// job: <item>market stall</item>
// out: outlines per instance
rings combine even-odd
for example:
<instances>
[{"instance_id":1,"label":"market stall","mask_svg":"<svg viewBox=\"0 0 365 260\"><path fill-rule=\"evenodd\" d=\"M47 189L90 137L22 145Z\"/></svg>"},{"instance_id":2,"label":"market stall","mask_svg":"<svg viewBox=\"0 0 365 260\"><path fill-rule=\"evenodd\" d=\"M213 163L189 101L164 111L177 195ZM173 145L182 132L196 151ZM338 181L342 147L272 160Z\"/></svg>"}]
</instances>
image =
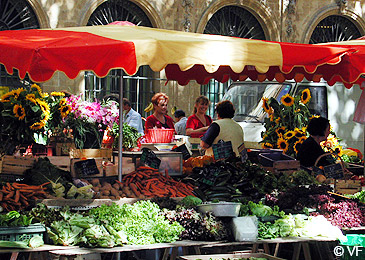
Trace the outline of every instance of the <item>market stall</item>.
<instances>
[{"instance_id":1,"label":"market stall","mask_svg":"<svg viewBox=\"0 0 365 260\"><path fill-rule=\"evenodd\" d=\"M195 79L201 84L212 78L224 82L230 77L234 79L244 79L248 78L257 80L274 79L281 81L292 78L300 82L304 77L310 80L318 80L322 77L331 84L337 81L344 82L347 87L364 82L361 76L365 72L360 62L356 72L352 70L351 62L361 51L354 46L334 46L326 45L320 46L262 41L171 31L132 26L107 25L109 26L78 27L49 30L7 31L0 32L0 63L4 64L8 72L12 72L15 67L22 79L27 74L34 82L48 81L56 71L62 71L70 78L74 78L82 71L90 70L100 77L106 76L110 69L121 68L128 74L133 75L141 65L148 65L155 71L165 70L168 79L177 80L181 84L187 84L189 80ZM145 178L146 172L138 171L122 176L122 158L121 145L119 145L118 157L119 163L119 182L113 183L118 187L118 195L130 193L134 197L152 198L154 194L161 194L173 197L189 196L199 182L203 197L225 199L238 198L248 194L250 198L267 193L274 188L276 177L255 165L244 164L237 166L237 162L217 162L225 167L225 175L220 175L209 158L199 158L202 162L194 161L191 165L191 172L197 175L193 183L171 180L168 172L156 173L152 182ZM170 185L166 195L159 185L162 182ZM83 193L94 185L86 183L87 189L76 190L74 195ZM54 185L54 191L58 190L62 195L65 191L65 187ZM136 183L149 185L149 190L131 184ZM294 184L291 180L283 180L280 185ZM90 251L79 249L82 254ZM148 168L149 174L156 171ZM265 182L266 186L262 187L261 182ZM255 188L248 184L255 183ZM209 169L204 165L212 165ZM164 244L157 243L157 247Z\"/></svg>"}]
</instances>

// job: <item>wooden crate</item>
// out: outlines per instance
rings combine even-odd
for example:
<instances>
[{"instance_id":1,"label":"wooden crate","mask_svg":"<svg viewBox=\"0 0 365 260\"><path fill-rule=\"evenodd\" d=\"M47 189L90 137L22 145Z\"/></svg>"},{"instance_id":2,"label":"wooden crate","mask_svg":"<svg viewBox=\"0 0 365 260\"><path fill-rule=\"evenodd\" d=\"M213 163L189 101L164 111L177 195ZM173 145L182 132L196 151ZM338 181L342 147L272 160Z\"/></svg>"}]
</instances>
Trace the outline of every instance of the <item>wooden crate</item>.
<instances>
[{"instance_id":1,"label":"wooden crate","mask_svg":"<svg viewBox=\"0 0 365 260\"><path fill-rule=\"evenodd\" d=\"M102 158L106 159L111 160L112 156L112 149L105 148L99 149L76 149L71 147L70 152L70 154L69 154L71 158Z\"/></svg>"},{"instance_id":2,"label":"wooden crate","mask_svg":"<svg viewBox=\"0 0 365 260\"><path fill-rule=\"evenodd\" d=\"M289 156L284 154L278 153L262 153L258 155L258 160L261 165L267 170L276 173L291 173L300 169L300 162L292 157Z\"/></svg>"},{"instance_id":3,"label":"wooden crate","mask_svg":"<svg viewBox=\"0 0 365 260\"><path fill-rule=\"evenodd\" d=\"M2 158L1 173L2 174L21 175L28 169L32 168L36 158L32 157L23 157L6 155Z\"/></svg>"},{"instance_id":4,"label":"wooden crate","mask_svg":"<svg viewBox=\"0 0 365 260\"><path fill-rule=\"evenodd\" d=\"M334 184L334 189L336 193L345 194L354 194L362 190L361 181L359 180L336 180Z\"/></svg>"},{"instance_id":5,"label":"wooden crate","mask_svg":"<svg viewBox=\"0 0 365 260\"><path fill-rule=\"evenodd\" d=\"M71 162L71 158L68 156L48 156L47 158L49 159L50 163L51 163L61 169L66 171L70 171Z\"/></svg>"}]
</instances>

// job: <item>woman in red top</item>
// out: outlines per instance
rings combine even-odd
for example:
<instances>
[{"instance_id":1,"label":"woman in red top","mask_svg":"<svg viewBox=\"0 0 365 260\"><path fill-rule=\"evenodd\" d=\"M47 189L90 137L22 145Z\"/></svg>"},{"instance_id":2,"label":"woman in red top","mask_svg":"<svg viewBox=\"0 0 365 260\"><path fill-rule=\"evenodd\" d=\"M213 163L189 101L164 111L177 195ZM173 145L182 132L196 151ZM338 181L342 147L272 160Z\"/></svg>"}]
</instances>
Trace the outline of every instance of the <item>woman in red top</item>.
<instances>
[{"instance_id":1,"label":"woman in red top","mask_svg":"<svg viewBox=\"0 0 365 260\"><path fill-rule=\"evenodd\" d=\"M151 102L152 102L154 111L152 115L148 116L145 123L145 134L147 131L147 129L154 128L161 128L174 129L174 123L173 119L169 116L167 114L167 106L169 99L169 97L164 93L157 93L152 97Z\"/></svg>"},{"instance_id":2,"label":"woman in red top","mask_svg":"<svg viewBox=\"0 0 365 260\"><path fill-rule=\"evenodd\" d=\"M203 96L199 96L196 100L194 108L194 114L189 117L187 121L186 128L186 135L187 135L193 138L198 138L202 137L212 122L212 120L210 116L206 115L207 110L209 105L209 101L207 97Z\"/></svg>"}]
</instances>

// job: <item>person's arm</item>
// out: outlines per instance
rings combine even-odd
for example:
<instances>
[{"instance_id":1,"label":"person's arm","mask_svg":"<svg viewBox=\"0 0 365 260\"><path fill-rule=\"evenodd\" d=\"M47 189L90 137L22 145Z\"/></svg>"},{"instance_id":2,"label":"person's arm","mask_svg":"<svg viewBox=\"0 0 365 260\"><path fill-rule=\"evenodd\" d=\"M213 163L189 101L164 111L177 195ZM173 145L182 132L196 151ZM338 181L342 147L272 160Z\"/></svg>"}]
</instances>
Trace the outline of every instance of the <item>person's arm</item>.
<instances>
[{"instance_id":1,"label":"person's arm","mask_svg":"<svg viewBox=\"0 0 365 260\"><path fill-rule=\"evenodd\" d=\"M193 133L200 133L204 132L208 130L209 126L205 126L207 127L203 127L198 129L187 128L186 130L186 134L189 136Z\"/></svg>"},{"instance_id":2,"label":"person's arm","mask_svg":"<svg viewBox=\"0 0 365 260\"><path fill-rule=\"evenodd\" d=\"M213 143L216 138L219 134L220 132L220 128L218 124L214 123L212 123L204 135L201 139L200 146L205 149L209 148Z\"/></svg>"}]
</instances>

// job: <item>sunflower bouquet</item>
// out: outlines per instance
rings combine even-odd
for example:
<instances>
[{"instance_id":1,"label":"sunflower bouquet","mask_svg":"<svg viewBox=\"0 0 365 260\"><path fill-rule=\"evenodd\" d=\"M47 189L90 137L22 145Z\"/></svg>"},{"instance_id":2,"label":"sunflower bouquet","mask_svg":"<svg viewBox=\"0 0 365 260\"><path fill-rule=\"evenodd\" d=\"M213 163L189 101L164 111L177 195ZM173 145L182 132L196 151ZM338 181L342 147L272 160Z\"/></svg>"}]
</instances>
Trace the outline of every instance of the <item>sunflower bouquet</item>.
<instances>
[{"instance_id":1,"label":"sunflower bouquet","mask_svg":"<svg viewBox=\"0 0 365 260\"><path fill-rule=\"evenodd\" d=\"M42 92L41 88L38 85L34 84L27 88L18 88L7 93L2 96L0 102L0 119L1 125L0 136L1 140L0 150L1 154L14 152L17 146L24 144L29 144L36 143L46 145L48 142L53 129L58 126L62 116L60 110L64 101L62 95L55 92L51 93L51 95Z\"/></svg>"},{"instance_id":2,"label":"sunflower bouquet","mask_svg":"<svg viewBox=\"0 0 365 260\"><path fill-rule=\"evenodd\" d=\"M267 130L261 133L262 139L261 143L263 148L274 148L283 150L284 153L295 158L300 146L307 137L306 131L306 127L312 115L311 114L306 104L310 101L311 97L309 89L305 89L294 97L288 94L284 95L281 99L281 104L274 98L263 98L263 108L268 115L268 116L264 121L264 126Z\"/></svg>"}]
</instances>

